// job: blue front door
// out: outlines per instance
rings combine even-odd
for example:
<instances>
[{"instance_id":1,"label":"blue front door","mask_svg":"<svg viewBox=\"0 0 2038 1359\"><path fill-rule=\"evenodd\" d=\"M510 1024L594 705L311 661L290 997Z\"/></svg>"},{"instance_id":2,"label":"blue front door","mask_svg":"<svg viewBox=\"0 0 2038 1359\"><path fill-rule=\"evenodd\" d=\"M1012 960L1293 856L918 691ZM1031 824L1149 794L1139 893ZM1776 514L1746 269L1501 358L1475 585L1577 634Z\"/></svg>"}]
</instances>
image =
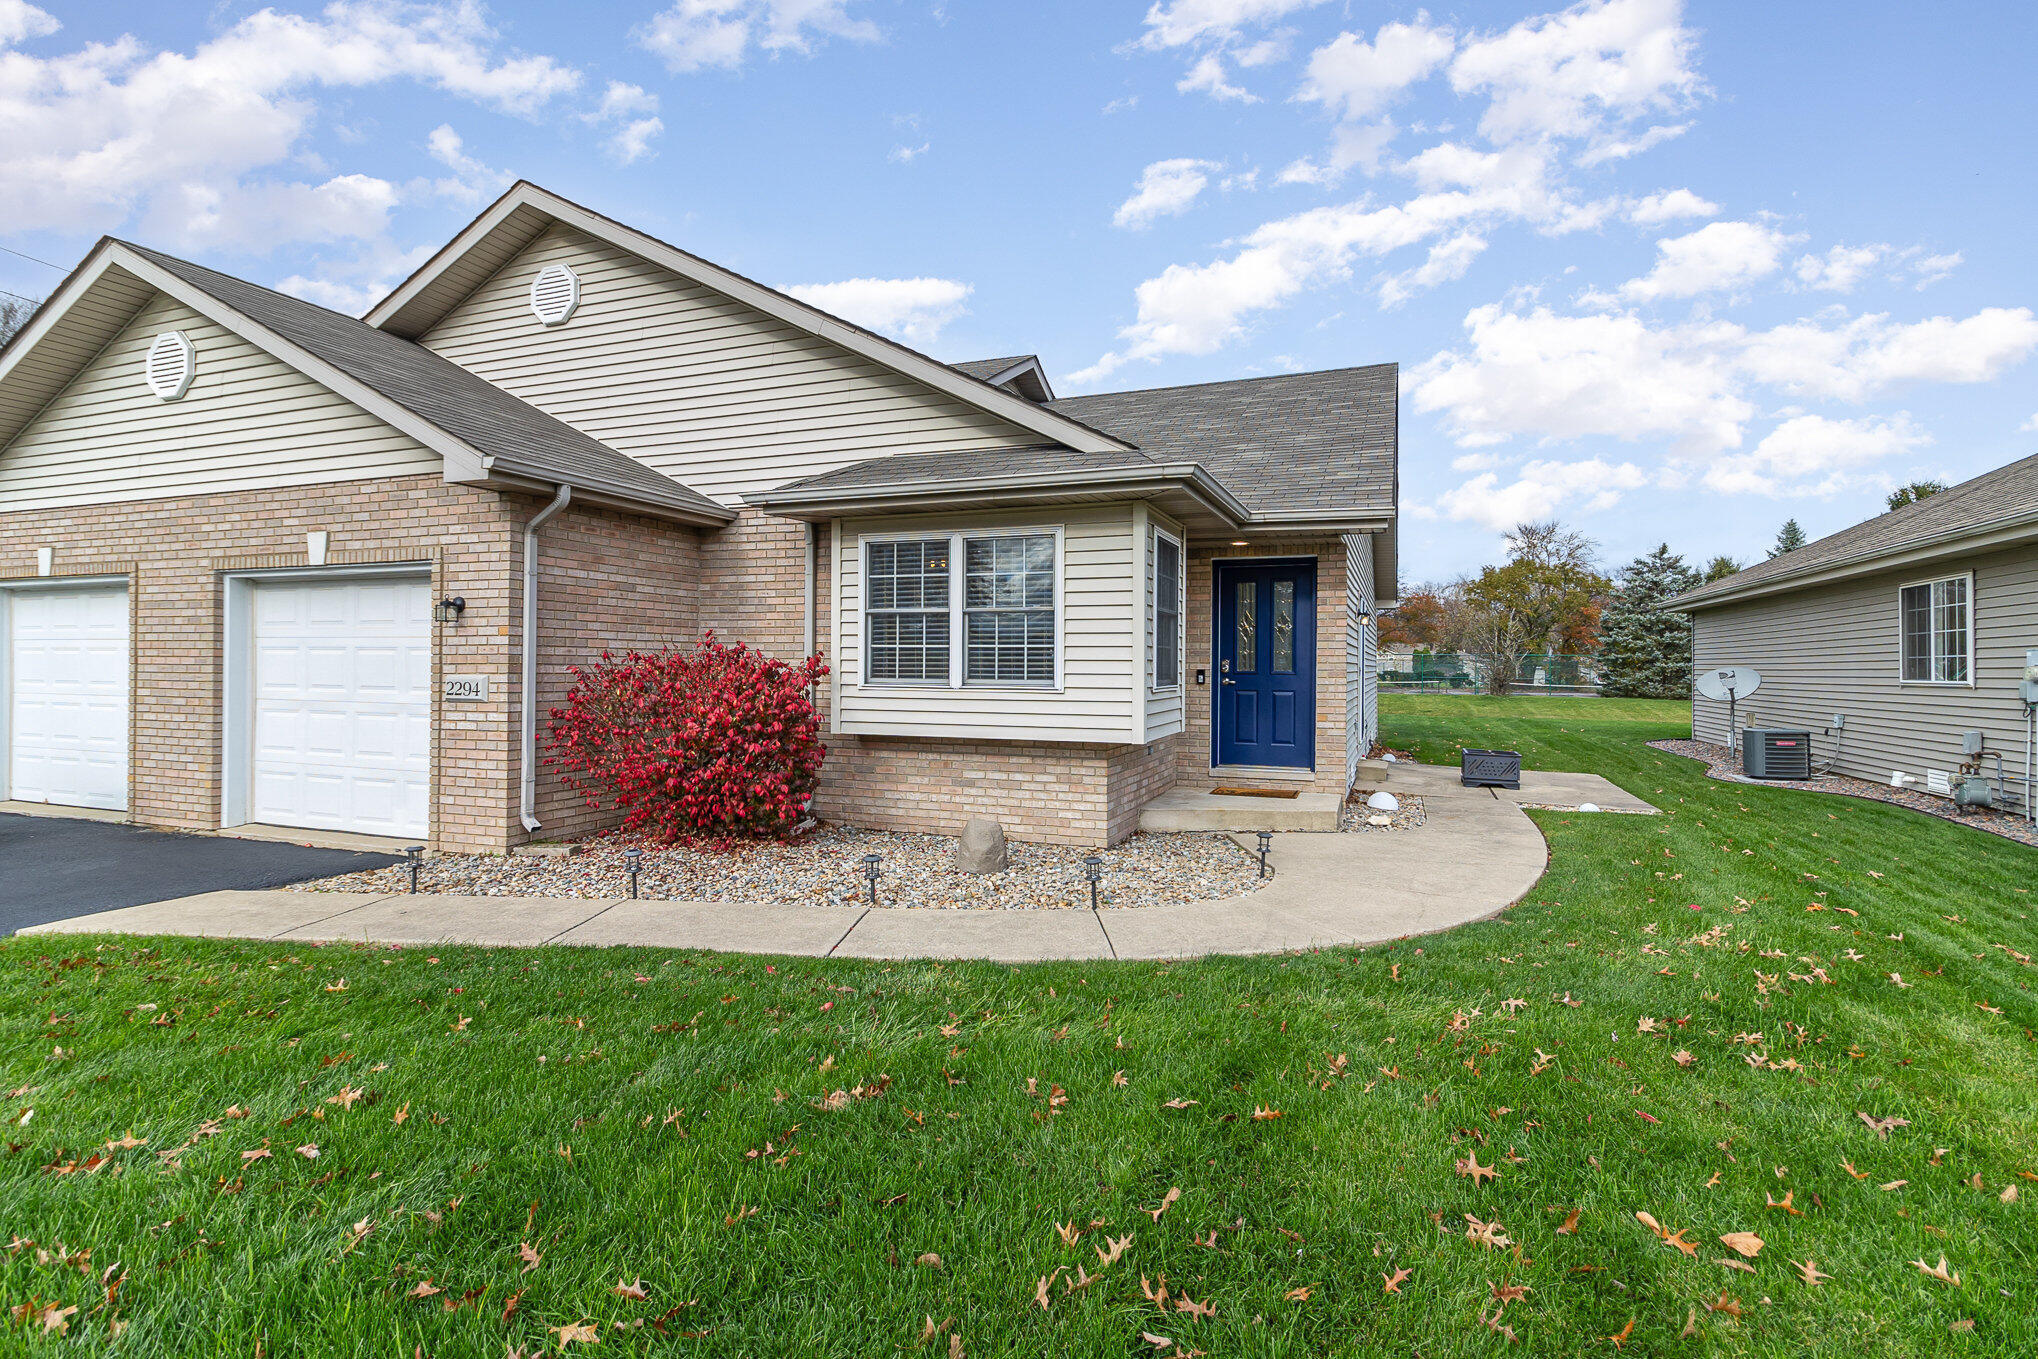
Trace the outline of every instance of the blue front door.
<instances>
[{"instance_id":1,"label":"blue front door","mask_svg":"<svg viewBox=\"0 0 2038 1359\"><path fill-rule=\"evenodd\" d=\"M1214 698L1216 755L1218 765L1313 768L1315 703L1315 565L1313 561L1275 560L1216 565L1217 673Z\"/></svg>"}]
</instances>

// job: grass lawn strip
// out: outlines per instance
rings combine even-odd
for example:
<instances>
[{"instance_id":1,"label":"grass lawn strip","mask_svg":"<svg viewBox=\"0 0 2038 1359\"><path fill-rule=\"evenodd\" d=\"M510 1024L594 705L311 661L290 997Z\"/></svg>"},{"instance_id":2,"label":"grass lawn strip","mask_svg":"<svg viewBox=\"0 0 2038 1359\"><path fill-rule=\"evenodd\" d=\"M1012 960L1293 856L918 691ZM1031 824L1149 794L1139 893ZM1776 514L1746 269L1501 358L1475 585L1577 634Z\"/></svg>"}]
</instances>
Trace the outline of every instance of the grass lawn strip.
<instances>
[{"instance_id":1,"label":"grass lawn strip","mask_svg":"<svg viewBox=\"0 0 2038 1359\"><path fill-rule=\"evenodd\" d=\"M10 1352L175 1355L834 1354L1495 1354L1517 1352L1749 1355L2029 1354L2038 1350L2038 1114L2030 909L2038 851L1893 807L1722 783L1642 742L1680 734L1681 704L1408 697L1384 702L1388 743L1449 764L1458 744L1521 749L1532 767L1594 770L1665 808L1661 818L1533 812L1552 849L1549 875L1505 917L1394 947L1176 964L895 964L607 950L426 949L46 937L0 941L7 1153L0 1157L0 1268Z\"/></svg>"}]
</instances>

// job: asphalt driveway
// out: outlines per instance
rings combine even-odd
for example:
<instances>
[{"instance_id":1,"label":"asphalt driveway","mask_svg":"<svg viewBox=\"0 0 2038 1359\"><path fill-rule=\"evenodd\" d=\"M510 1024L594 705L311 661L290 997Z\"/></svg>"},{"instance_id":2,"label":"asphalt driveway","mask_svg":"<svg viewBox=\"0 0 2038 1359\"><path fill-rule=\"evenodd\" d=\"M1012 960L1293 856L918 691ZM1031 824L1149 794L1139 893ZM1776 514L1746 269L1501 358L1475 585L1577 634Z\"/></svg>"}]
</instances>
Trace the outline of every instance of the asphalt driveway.
<instances>
[{"instance_id":1,"label":"asphalt driveway","mask_svg":"<svg viewBox=\"0 0 2038 1359\"><path fill-rule=\"evenodd\" d=\"M0 936L53 920L219 890L256 890L398 862L393 856L259 841L152 831L119 824L16 814L0 814Z\"/></svg>"}]
</instances>

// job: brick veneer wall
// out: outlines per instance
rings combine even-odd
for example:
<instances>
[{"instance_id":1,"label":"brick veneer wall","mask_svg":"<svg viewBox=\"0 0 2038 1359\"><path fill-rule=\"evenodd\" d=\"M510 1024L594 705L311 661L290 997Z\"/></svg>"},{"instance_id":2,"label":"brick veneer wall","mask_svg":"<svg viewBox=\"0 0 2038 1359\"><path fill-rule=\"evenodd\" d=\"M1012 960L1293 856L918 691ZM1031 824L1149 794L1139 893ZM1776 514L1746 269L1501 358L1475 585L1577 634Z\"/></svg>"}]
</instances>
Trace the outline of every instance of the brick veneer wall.
<instances>
[{"instance_id":1,"label":"brick veneer wall","mask_svg":"<svg viewBox=\"0 0 2038 1359\"><path fill-rule=\"evenodd\" d=\"M307 532L328 532L328 565L430 561L436 596L463 594L469 607L460 625L436 625L436 672L487 675L491 702L434 707L435 769L458 772L434 781L433 844L451 848L501 849L515 816L510 635L516 518L497 495L425 477L250 491L0 514L0 579L36 576L36 549L52 547L56 576L127 575L129 582L131 642L130 810L137 822L180 829L215 830L220 821L224 571L307 565Z\"/></svg>"},{"instance_id":2,"label":"brick veneer wall","mask_svg":"<svg viewBox=\"0 0 2038 1359\"><path fill-rule=\"evenodd\" d=\"M1345 778L1347 705L1345 570L1343 541L1336 537L1291 540L1254 538L1249 550L1213 542L1190 543L1187 588L1187 671L1192 681L1196 668L1206 669L1208 684L1188 687L1184 731L1176 742L1178 782L1206 789L1219 781L1210 772L1212 752L1211 714L1218 681L1214 628L1214 559L1309 557L1316 558L1316 722L1314 775L1306 784L1296 778L1257 778L1227 774L1221 781L1229 785L1292 788L1343 795L1347 790Z\"/></svg>"}]
</instances>

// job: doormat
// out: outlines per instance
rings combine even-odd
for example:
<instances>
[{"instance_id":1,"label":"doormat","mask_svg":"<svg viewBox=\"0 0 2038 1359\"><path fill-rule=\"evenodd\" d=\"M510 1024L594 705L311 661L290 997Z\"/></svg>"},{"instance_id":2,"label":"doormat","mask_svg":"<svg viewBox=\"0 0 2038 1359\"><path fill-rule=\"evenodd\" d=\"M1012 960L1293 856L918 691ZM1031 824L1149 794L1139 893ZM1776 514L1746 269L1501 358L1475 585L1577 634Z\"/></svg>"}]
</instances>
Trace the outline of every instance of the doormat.
<instances>
[{"instance_id":1,"label":"doormat","mask_svg":"<svg viewBox=\"0 0 2038 1359\"><path fill-rule=\"evenodd\" d=\"M1298 790L1288 789L1265 789L1225 786L1220 786L1210 789L1211 795L1220 795L1285 799L1296 799L1299 795Z\"/></svg>"}]
</instances>

